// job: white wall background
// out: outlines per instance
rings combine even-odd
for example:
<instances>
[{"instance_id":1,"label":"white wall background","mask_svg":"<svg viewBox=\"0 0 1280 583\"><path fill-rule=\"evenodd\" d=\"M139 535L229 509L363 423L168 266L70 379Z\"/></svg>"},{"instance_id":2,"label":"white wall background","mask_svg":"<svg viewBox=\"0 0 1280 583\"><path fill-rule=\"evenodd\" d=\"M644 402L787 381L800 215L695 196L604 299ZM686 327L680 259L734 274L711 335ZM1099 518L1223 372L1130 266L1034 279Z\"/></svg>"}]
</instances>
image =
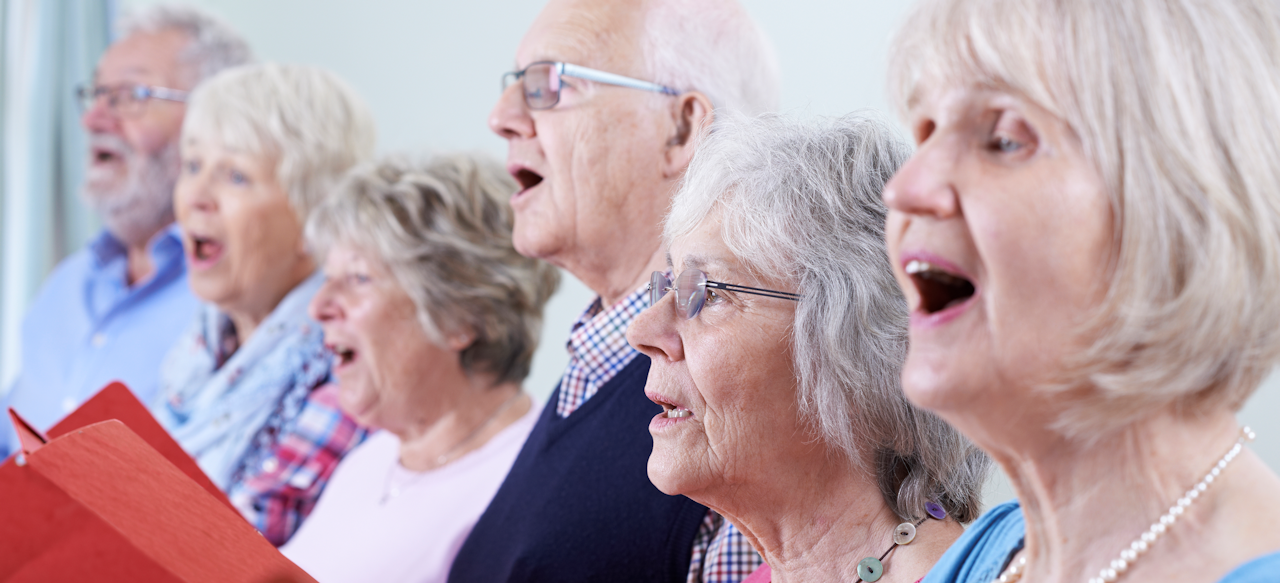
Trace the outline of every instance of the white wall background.
<instances>
[{"instance_id":1,"label":"white wall background","mask_svg":"<svg viewBox=\"0 0 1280 583\"><path fill-rule=\"evenodd\" d=\"M487 113L499 94L500 74L513 68L515 47L543 4L543 0L470 0L459 2L399 0L189 0L225 18L247 38L261 59L320 65L329 68L351 83L366 99L378 120L381 152L417 152L437 150L483 150L505 159L505 143L487 130ZM742 0L775 43L782 67L784 110L807 114L838 115L862 108L877 109L892 119L884 94L888 40L910 3L836 0ZM543 400L551 392L568 358L563 348L570 323L594 296L567 273L563 286L548 308L544 333L526 388ZM1280 378L1270 378L1241 415L1242 422L1250 424L1260 433L1254 447L1274 469L1280 467ZM988 490L988 504L1012 497L1001 477L996 476ZM122 8L147 6L157 0L122 0Z\"/></svg>"}]
</instances>

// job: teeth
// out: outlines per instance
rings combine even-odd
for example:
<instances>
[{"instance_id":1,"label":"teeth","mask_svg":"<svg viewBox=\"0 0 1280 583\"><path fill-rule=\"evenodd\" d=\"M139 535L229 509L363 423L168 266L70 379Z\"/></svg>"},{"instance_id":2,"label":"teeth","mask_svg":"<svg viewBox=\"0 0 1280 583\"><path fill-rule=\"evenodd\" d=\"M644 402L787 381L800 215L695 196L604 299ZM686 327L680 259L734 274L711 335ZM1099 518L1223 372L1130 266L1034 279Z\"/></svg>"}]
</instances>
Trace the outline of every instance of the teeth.
<instances>
[{"instance_id":1,"label":"teeth","mask_svg":"<svg viewBox=\"0 0 1280 583\"><path fill-rule=\"evenodd\" d=\"M666 417L669 418L681 418L688 417L692 415L691 411L680 409L674 409L667 412Z\"/></svg>"},{"instance_id":2,"label":"teeth","mask_svg":"<svg viewBox=\"0 0 1280 583\"><path fill-rule=\"evenodd\" d=\"M912 275L919 274L934 269L934 266L924 261L916 260L911 260L906 265L904 269L907 274Z\"/></svg>"}]
</instances>

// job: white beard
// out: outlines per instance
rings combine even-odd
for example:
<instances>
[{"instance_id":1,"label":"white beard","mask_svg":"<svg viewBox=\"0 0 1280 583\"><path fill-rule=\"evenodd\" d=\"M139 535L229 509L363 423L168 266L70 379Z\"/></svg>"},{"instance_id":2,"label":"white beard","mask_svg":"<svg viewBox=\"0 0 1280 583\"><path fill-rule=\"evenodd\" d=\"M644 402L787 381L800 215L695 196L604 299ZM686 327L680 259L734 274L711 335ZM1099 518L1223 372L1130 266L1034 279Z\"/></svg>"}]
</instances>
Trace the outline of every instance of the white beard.
<instances>
[{"instance_id":1,"label":"white beard","mask_svg":"<svg viewBox=\"0 0 1280 583\"><path fill-rule=\"evenodd\" d=\"M90 146L107 149L124 159L127 173L123 180L116 178L114 173L90 165L82 192L83 198L100 216L108 230L125 244L140 245L173 221L173 195L179 168L179 151L177 143L171 143L152 155L140 154L117 136L106 134L90 134Z\"/></svg>"}]
</instances>

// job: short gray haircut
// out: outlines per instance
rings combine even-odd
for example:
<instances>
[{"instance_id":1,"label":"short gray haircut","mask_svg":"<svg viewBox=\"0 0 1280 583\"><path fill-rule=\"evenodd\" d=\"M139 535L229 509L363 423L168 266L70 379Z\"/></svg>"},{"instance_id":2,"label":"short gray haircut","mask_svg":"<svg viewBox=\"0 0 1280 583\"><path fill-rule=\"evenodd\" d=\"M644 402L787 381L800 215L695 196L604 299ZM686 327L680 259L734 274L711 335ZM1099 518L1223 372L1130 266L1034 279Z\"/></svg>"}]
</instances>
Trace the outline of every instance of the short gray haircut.
<instances>
[{"instance_id":1,"label":"short gray haircut","mask_svg":"<svg viewBox=\"0 0 1280 583\"><path fill-rule=\"evenodd\" d=\"M158 4L137 12L126 13L117 25L117 38L124 38L137 33L157 33L169 30L178 30L191 40L178 58L193 68L193 86L225 69L252 63L254 56L249 46L240 35L222 20L208 13L188 5Z\"/></svg>"},{"instance_id":2,"label":"short gray haircut","mask_svg":"<svg viewBox=\"0 0 1280 583\"><path fill-rule=\"evenodd\" d=\"M1280 4L1274 0L1158 0L1026 2L1022 0L928 0L920 2L895 39L892 52L890 89L904 110L923 82L1007 89L1052 112L1072 129L1105 183L1115 221L1107 299L1080 331L1088 345L1068 362L1061 379L1048 388L1098 387L1065 410L1056 428L1074 437L1105 435L1166 406L1239 409L1280 359L1280 136L1273 128L1280 117Z\"/></svg>"},{"instance_id":3,"label":"short gray haircut","mask_svg":"<svg viewBox=\"0 0 1280 583\"><path fill-rule=\"evenodd\" d=\"M227 148L276 159L278 180L287 193L301 224L306 222L308 213L329 195L333 187L348 169L372 157L375 144L375 130L372 116L361 99L337 76L318 67L264 63L226 70L200 85L191 95L182 133L182 144L193 140L209 140Z\"/></svg>"},{"instance_id":4,"label":"short gray haircut","mask_svg":"<svg viewBox=\"0 0 1280 583\"><path fill-rule=\"evenodd\" d=\"M888 123L869 116L856 114L837 119L798 121L772 114L754 118L730 116L720 118L695 155L666 222L664 236L668 243L693 231L711 215L719 216L724 244L758 279L793 283L800 294L792 332L799 410L812 425L817 438L876 476L888 506L902 519L922 519L926 501L937 501L956 519L965 523L979 515L981 489L990 463L988 457L940 418L909 403L901 388L901 372L908 348L908 310L890 266L885 241L886 209L880 198L884 186L911 151Z\"/></svg>"},{"instance_id":5,"label":"short gray haircut","mask_svg":"<svg viewBox=\"0 0 1280 583\"><path fill-rule=\"evenodd\" d=\"M386 265L415 304L419 320L430 339L442 345L449 334L463 332L474 336L473 342L461 352L461 363L466 372L494 375L496 384L522 381L529 372L540 333L544 306L559 284L559 271L548 263L518 254L512 244L513 216L508 201L518 187L501 164L484 155L455 154L432 157L414 164L398 157L359 166L346 177L331 200L314 212L305 231L314 252L323 256L334 242L343 242L376 255Z\"/></svg>"},{"instance_id":6,"label":"short gray haircut","mask_svg":"<svg viewBox=\"0 0 1280 583\"><path fill-rule=\"evenodd\" d=\"M777 111L780 100L780 78L778 62L771 43L747 12L735 0L654 0L646 13L640 44L645 72L652 81L682 91L697 90L706 95L714 107L750 114Z\"/></svg>"}]
</instances>

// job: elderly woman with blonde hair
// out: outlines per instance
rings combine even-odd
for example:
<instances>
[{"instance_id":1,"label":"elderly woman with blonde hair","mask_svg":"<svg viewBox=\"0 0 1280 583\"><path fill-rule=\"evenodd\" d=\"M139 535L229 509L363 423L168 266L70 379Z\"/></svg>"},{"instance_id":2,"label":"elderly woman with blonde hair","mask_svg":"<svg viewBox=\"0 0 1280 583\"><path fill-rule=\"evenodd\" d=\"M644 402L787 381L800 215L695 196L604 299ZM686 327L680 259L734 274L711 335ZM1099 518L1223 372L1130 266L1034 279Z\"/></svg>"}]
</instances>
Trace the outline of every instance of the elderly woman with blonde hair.
<instances>
[{"instance_id":1,"label":"elderly woman with blonde hair","mask_svg":"<svg viewBox=\"0 0 1280 583\"><path fill-rule=\"evenodd\" d=\"M276 545L284 543L309 512L338 460L364 437L364 430L337 408L335 388L321 388L329 378L331 357L323 345L319 326L307 316L307 305L324 280L302 239L306 215L329 196L333 186L349 168L371 156L374 143L373 120L359 98L334 75L314 67L262 64L227 70L200 85L190 99L180 141L181 170L175 192L175 212L182 231L191 288L204 303L191 327L168 353L161 372L161 391L151 411L250 522Z\"/></svg>"},{"instance_id":2,"label":"elderly woman with blonde hair","mask_svg":"<svg viewBox=\"0 0 1280 583\"><path fill-rule=\"evenodd\" d=\"M1246 446L1254 435L1234 415L1280 359L1280 133L1280 4L1272 0L1132 0L1124 1L927 0L919 5L895 41L892 87L919 148L886 188L891 260L912 309L911 352L902 375L909 398L947 419L993 456L1008 474L1020 500L997 507L972 526L927 578L930 583L1012 581L1280 582L1280 479Z\"/></svg>"},{"instance_id":3,"label":"elderly woman with blonde hair","mask_svg":"<svg viewBox=\"0 0 1280 583\"><path fill-rule=\"evenodd\" d=\"M311 302L311 311L324 328L325 341L334 353L343 410L377 431L341 463L312 517L282 551L320 581L444 582L456 553L508 472L541 411L520 386L529 371L542 320L542 308L558 285L558 272L546 262L521 256L512 246L512 215L507 200L517 187L500 163L478 156L439 156L421 163L390 161L358 168L308 223L308 238L325 259L326 282Z\"/></svg>"},{"instance_id":4,"label":"elderly woman with blonde hair","mask_svg":"<svg viewBox=\"0 0 1280 583\"><path fill-rule=\"evenodd\" d=\"M862 117L800 123L776 115L753 119L728 117L718 122L697 152L665 223L670 272L653 274L650 307L639 315L628 331L629 342L652 359L645 394L664 409L649 425L654 442L648 476L663 493L687 495L737 525L766 562L750 581L849 581L913 583L920 579L977 514L979 494L988 465L986 457L940 419L909 404L899 387L900 369L907 350L907 307L889 266L884 243L885 208L880 201L880 190L910 151L886 123Z\"/></svg>"}]
</instances>

